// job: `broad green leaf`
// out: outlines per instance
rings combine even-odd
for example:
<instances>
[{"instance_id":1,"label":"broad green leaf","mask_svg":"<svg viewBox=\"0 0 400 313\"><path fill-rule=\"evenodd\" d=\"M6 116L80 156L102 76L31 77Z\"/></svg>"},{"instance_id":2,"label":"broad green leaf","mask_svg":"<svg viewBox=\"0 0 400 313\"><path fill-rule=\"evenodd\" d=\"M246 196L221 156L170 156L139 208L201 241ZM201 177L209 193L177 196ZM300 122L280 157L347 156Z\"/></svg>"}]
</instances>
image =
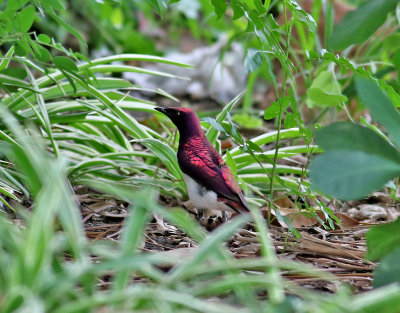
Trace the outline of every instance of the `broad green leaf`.
<instances>
[{"instance_id":1,"label":"broad green leaf","mask_svg":"<svg viewBox=\"0 0 400 313\"><path fill-rule=\"evenodd\" d=\"M370 110L373 120L383 125L386 129L389 134L390 138L394 141L397 146L400 147L400 114L395 108L390 100L381 89L377 86L376 82L369 79L358 77L355 82L356 82L357 93L365 105Z\"/></svg>"},{"instance_id":2,"label":"broad green leaf","mask_svg":"<svg viewBox=\"0 0 400 313\"><path fill-rule=\"evenodd\" d=\"M12 77L22 80L26 78L27 74L27 72L24 68L10 67L3 70L0 70L0 74L1 74Z\"/></svg>"},{"instance_id":3,"label":"broad green leaf","mask_svg":"<svg viewBox=\"0 0 400 313\"><path fill-rule=\"evenodd\" d=\"M297 126L299 123L294 114L289 112L290 113L286 113L284 120L284 125L286 129L289 129Z\"/></svg>"},{"instance_id":4,"label":"broad green leaf","mask_svg":"<svg viewBox=\"0 0 400 313\"><path fill-rule=\"evenodd\" d=\"M7 3L7 9L17 10L23 6L29 1L27 0L15 0L13 1L9 1L5 2Z\"/></svg>"},{"instance_id":5,"label":"broad green leaf","mask_svg":"<svg viewBox=\"0 0 400 313\"><path fill-rule=\"evenodd\" d=\"M316 139L319 146L325 150L325 153L316 157L312 162L310 168L310 177L314 189L321 191L331 196L344 200L348 200L361 198L367 195L368 193L380 188L389 180L396 176L400 175L400 152L393 147L373 130L354 124L347 122L335 123L316 132Z\"/></svg>"},{"instance_id":6,"label":"broad green leaf","mask_svg":"<svg viewBox=\"0 0 400 313\"><path fill-rule=\"evenodd\" d=\"M231 0L230 3L231 7L233 11L234 15L232 19L235 20L240 18L244 15L244 11L242 6L240 2L240 0Z\"/></svg>"},{"instance_id":7,"label":"broad green leaf","mask_svg":"<svg viewBox=\"0 0 400 313\"><path fill-rule=\"evenodd\" d=\"M39 47L40 55L39 57L38 55L38 58L40 61L45 63L50 61L52 57L49 51L41 46L37 46Z\"/></svg>"},{"instance_id":8,"label":"broad green leaf","mask_svg":"<svg viewBox=\"0 0 400 313\"><path fill-rule=\"evenodd\" d=\"M18 27L21 32L28 32L28 31L31 27L34 21L35 17L35 9L31 4L23 9L17 14L16 18L16 22Z\"/></svg>"},{"instance_id":9,"label":"broad green leaf","mask_svg":"<svg viewBox=\"0 0 400 313\"><path fill-rule=\"evenodd\" d=\"M367 242L368 250L366 258L373 261L376 261L387 255L396 249L400 247L400 231L399 233L400 225L400 217L396 221L389 223L372 227L367 234Z\"/></svg>"},{"instance_id":10,"label":"broad green leaf","mask_svg":"<svg viewBox=\"0 0 400 313\"><path fill-rule=\"evenodd\" d=\"M287 3L288 6L291 10L292 11L296 13L296 18L305 25L310 32L315 32L317 27L316 23L313 17L301 8L299 4L296 1L292 0L288 0Z\"/></svg>"},{"instance_id":11,"label":"broad green leaf","mask_svg":"<svg viewBox=\"0 0 400 313\"><path fill-rule=\"evenodd\" d=\"M382 259L374 271L374 278L373 283L374 289L385 285L388 285L395 282L400 283L400 240L395 245L396 249L389 254L382 258ZM393 234L390 232L390 237ZM398 228L396 231L398 232Z\"/></svg>"},{"instance_id":12,"label":"broad green leaf","mask_svg":"<svg viewBox=\"0 0 400 313\"><path fill-rule=\"evenodd\" d=\"M306 102L309 107L320 106L340 106L341 103L346 101L348 98L342 95L338 84L333 73L329 71L323 71L314 79L311 85L307 91L307 98Z\"/></svg>"},{"instance_id":13,"label":"broad green leaf","mask_svg":"<svg viewBox=\"0 0 400 313\"><path fill-rule=\"evenodd\" d=\"M52 9L61 10L65 9L63 5L62 0L41 0L40 3L42 5L47 9Z\"/></svg>"},{"instance_id":14,"label":"broad green leaf","mask_svg":"<svg viewBox=\"0 0 400 313\"><path fill-rule=\"evenodd\" d=\"M30 47L25 40L22 40L18 41L16 46L15 47L15 54L18 56L26 56L27 54L32 52L31 48Z\"/></svg>"},{"instance_id":15,"label":"broad green leaf","mask_svg":"<svg viewBox=\"0 0 400 313\"><path fill-rule=\"evenodd\" d=\"M226 131L222 125L218 122L217 122L215 118L209 117L205 117L200 120L203 121L209 124L216 130L219 132L227 133L226 132Z\"/></svg>"},{"instance_id":16,"label":"broad green leaf","mask_svg":"<svg viewBox=\"0 0 400 313\"><path fill-rule=\"evenodd\" d=\"M284 112L289 104L289 97L283 97L283 99L279 99L271 104L264 112L264 119L267 120L272 119L278 117L278 116L280 112Z\"/></svg>"},{"instance_id":17,"label":"broad green leaf","mask_svg":"<svg viewBox=\"0 0 400 313\"><path fill-rule=\"evenodd\" d=\"M226 1L224 0L211 0L211 2L215 9L215 12L218 18L221 18L224 14L228 6Z\"/></svg>"},{"instance_id":18,"label":"broad green leaf","mask_svg":"<svg viewBox=\"0 0 400 313\"><path fill-rule=\"evenodd\" d=\"M252 116L246 113L242 113L244 114L235 114L232 118L233 121L241 126L246 128L251 129L262 127L263 123L262 119L259 117Z\"/></svg>"},{"instance_id":19,"label":"broad green leaf","mask_svg":"<svg viewBox=\"0 0 400 313\"><path fill-rule=\"evenodd\" d=\"M39 34L38 36L38 40L43 43L48 44L51 42L51 39L48 35L44 34Z\"/></svg>"},{"instance_id":20,"label":"broad green leaf","mask_svg":"<svg viewBox=\"0 0 400 313\"><path fill-rule=\"evenodd\" d=\"M262 55L261 51L258 50L253 48L249 48L247 52L247 54L244 61L244 65L246 73L248 73L252 72L256 70L261 66L263 58Z\"/></svg>"},{"instance_id":21,"label":"broad green leaf","mask_svg":"<svg viewBox=\"0 0 400 313\"><path fill-rule=\"evenodd\" d=\"M348 13L338 25L335 25L328 41L330 50L341 50L346 48L350 45L364 42L370 36L383 24L386 19L387 14L394 11L399 0L367 0L360 5L357 9Z\"/></svg>"},{"instance_id":22,"label":"broad green leaf","mask_svg":"<svg viewBox=\"0 0 400 313\"><path fill-rule=\"evenodd\" d=\"M55 57L54 58L54 64L59 68L63 70L70 71L70 72L74 71L78 71L78 68L74 62L69 58L62 56L57 56Z\"/></svg>"}]
</instances>

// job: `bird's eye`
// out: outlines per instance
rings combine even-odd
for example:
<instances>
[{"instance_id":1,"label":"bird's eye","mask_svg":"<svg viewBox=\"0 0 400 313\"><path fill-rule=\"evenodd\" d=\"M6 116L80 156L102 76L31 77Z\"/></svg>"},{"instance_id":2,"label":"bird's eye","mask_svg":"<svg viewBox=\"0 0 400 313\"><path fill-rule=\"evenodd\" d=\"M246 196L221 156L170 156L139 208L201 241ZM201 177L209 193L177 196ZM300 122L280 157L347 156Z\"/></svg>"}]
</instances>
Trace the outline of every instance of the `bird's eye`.
<instances>
[{"instance_id":1,"label":"bird's eye","mask_svg":"<svg viewBox=\"0 0 400 313\"><path fill-rule=\"evenodd\" d=\"M177 111L177 115L180 116L181 114L181 112L179 111Z\"/></svg>"}]
</instances>

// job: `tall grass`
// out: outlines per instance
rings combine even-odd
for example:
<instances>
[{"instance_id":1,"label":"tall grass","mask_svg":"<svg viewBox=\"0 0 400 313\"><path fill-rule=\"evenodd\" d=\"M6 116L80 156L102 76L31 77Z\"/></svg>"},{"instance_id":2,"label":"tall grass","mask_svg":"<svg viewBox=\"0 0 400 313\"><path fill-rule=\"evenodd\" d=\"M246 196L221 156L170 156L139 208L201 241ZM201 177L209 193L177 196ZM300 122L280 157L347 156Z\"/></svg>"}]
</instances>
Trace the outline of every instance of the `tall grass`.
<instances>
[{"instance_id":1,"label":"tall grass","mask_svg":"<svg viewBox=\"0 0 400 313\"><path fill-rule=\"evenodd\" d=\"M271 246L263 217L255 210L252 215L260 238L262 256L251 259L235 259L223 244L240 228L249 221L249 216L239 216L219 228L211 234L205 233L190 216L181 209L165 209L157 203L157 189L147 188L136 191L114 184L106 186L102 182L92 181L93 186L99 190L130 202L129 213L119 242L89 241L84 234L78 206L68 182L68 162L61 154L57 157L46 148L48 142L40 136L34 126L27 128L19 123L6 108L2 108L0 114L9 134L15 138L13 143L2 143L2 155L15 162L15 169L23 173L23 179L34 201L34 206L30 212L18 207L20 222L16 225L9 215L2 214L0 221L0 312L116 312L288 312L366 312L372 303L374 307L385 307L387 312L397 312L395 303L399 300L400 286L393 285L358 296L352 296L347 289L329 296L300 288L280 276L280 270L323 279L332 279L331 275L302 264L289 261L277 260ZM161 253L141 251L146 227L152 215L156 214L180 228L199 243L184 260ZM107 285L101 284L105 277L111 282Z\"/></svg>"}]
</instances>

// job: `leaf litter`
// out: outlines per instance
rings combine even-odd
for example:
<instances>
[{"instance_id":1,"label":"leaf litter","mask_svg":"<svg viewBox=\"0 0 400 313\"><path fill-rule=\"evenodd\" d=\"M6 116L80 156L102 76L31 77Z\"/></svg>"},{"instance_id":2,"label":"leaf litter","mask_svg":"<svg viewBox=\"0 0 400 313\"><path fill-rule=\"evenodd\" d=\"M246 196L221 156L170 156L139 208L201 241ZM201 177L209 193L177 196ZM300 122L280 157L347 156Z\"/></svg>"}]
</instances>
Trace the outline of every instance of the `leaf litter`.
<instances>
[{"instance_id":1,"label":"leaf litter","mask_svg":"<svg viewBox=\"0 0 400 313\"><path fill-rule=\"evenodd\" d=\"M311 265L317 270L332 273L335 277L336 281L324 281L319 278L282 271L283 276L301 286L317 290L332 292L336 291L339 282L347 282L358 292L370 290L376 264L364 259L367 250L366 239L366 234L371 225L390 221L399 215L398 207L393 207L393 202L377 202L382 200L382 193L377 197L373 193L372 198L361 201L344 203L340 212L334 212L335 216L341 221L342 225L333 229L325 229L316 218L289 208L281 208L281 214L291 217L293 226L298 230L300 237L298 238L288 231L287 224L274 223L269 226L269 233L279 259L295 261ZM81 208L83 220L87 236L92 239L118 240L127 212L127 203L105 196L83 188L84 193L76 188ZM168 265L168 269L190 257L196 252L198 243L188 236L182 231L164 220L158 216L154 216L151 222L147 225L144 243L140 250L147 252L164 254L177 261ZM235 258L260 258L260 245L254 227L250 224L241 229L227 242L227 246ZM375 215L361 213L354 215L351 210L355 208L361 212L368 205L372 205L386 209L391 208L393 214ZM322 212L320 218L323 218Z\"/></svg>"}]
</instances>

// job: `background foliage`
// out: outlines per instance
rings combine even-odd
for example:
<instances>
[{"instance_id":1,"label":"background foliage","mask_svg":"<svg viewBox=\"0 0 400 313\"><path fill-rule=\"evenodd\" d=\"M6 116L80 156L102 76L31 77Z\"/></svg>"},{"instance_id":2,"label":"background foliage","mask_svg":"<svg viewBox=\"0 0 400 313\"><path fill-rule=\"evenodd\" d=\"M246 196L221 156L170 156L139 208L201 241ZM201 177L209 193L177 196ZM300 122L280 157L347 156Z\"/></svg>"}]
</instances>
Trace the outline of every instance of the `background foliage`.
<instances>
[{"instance_id":1,"label":"background foliage","mask_svg":"<svg viewBox=\"0 0 400 313\"><path fill-rule=\"evenodd\" d=\"M400 75L400 8L396 0L348 1L356 7L335 25L334 2L314 0L309 14L295 0L275 1L184 1L110 1L16 0L0 2L0 85L1 91L0 154L0 200L3 204L0 222L0 306L2 312L86 312L92 310L150 312L374 312L378 309L396 313L400 301L399 268L399 238L395 236L398 221L371 229L368 235L368 259L382 261L376 271L373 291L356 296L344 285L328 296L299 287L281 277L280 269L329 280L333 278L303 265L277 259L269 239L267 226L258 209L252 212L262 255L256 259L234 259L222 244L248 221L249 217L237 217L208 235L180 209L166 210L157 203L158 194L175 199L185 199L186 191L175 157L176 139L166 126L167 139L160 134L159 115L155 123L143 124L130 112L154 113L154 102L145 97L148 90L121 78L121 73L130 72L180 79L176 74L146 69L143 62L162 63L178 67L191 67L183 62L162 57L165 47L178 44L188 30L193 38L211 45L222 34L228 38L227 45L238 41L245 49L244 67L248 77L246 90L224 106L216 116L204 118L203 125L211 142L221 148L220 135L230 136L237 147L223 151L223 156L236 175L254 207L263 206L275 211L277 218L291 224L288 219L280 215L274 202L277 193L293 196L296 207L305 211L322 210L325 217L322 225L332 228L335 215L321 200L320 193L343 200L360 198L385 184L396 191L400 169L399 137ZM77 204L72 200L73 186L84 185L132 203L120 242L92 242L85 237ZM140 252L144 229L154 213L182 229L200 244L196 253L166 273L161 267L176 261L164 256ZM242 137L236 122L244 115L257 121L261 115L275 126L276 130L251 137ZM254 93L259 82L270 85L276 98L265 110L257 107ZM299 153L311 160L311 184L308 179L308 168L282 164ZM174 102L174 96L157 88L152 93ZM111 281L109 289L103 290L96 283L106 277ZM161 43L155 30L162 28L167 39ZM144 277L142 283L131 283L132 276ZM370 110L371 120L361 114L366 108ZM23 227L12 222L18 215ZM304 117L310 110L314 115L310 120ZM309 199L317 205L308 206Z\"/></svg>"}]
</instances>

